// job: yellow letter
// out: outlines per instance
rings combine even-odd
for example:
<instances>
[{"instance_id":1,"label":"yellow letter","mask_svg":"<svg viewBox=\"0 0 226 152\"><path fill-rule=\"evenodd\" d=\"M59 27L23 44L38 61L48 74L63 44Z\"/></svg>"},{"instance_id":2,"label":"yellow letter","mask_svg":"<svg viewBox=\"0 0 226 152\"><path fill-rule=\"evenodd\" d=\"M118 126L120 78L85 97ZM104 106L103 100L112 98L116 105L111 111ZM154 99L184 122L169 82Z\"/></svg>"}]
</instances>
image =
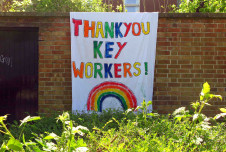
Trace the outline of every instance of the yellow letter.
<instances>
[{"instance_id":1,"label":"yellow letter","mask_svg":"<svg viewBox=\"0 0 226 152\"><path fill-rule=\"evenodd\" d=\"M137 71L137 73L134 72L134 74L133 72L134 76L138 76L142 73L141 72L140 68L135 65L141 66L141 63L137 62L135 62L133 66Z\"/></svg>"},{"instance_id":2,"label":"yellow letter","mask_svg":"<svg viewBox=\"0 0 226 152\"><path fill-rule=\"evenodd\" d=\"M85 70L86 79L87 78L91 78L93 75L93 64L89 62L90 63L86 63ZM90 74L88 76L88 67L90 67Z\"/></svg>"},{"instance_id":3,"label":"yellow letter","mask_svg":"<svg viewBox=\"0 0 226 152\"><path fill-rule=\"evenodd\" d=\"M97 27L96 32L96 38L100 37L99 36L99 31L101 34L102 38L106 38L104 37L103 26L102 22L97 22L97 26L96 29Z\"/></svg>"},{"instance_id":4,"label":"yellow letter","mask_svg":"<svg viewBox=\"0 0 226 152\"><path fill-rule=\"evenodd\" d=\"M142 31L143 33L144 34L146 35L150 33L150 22L147 22L147 31L145 31L144 27L144 23L141 23L142 27Z\"/></svg>"}]
</instances>

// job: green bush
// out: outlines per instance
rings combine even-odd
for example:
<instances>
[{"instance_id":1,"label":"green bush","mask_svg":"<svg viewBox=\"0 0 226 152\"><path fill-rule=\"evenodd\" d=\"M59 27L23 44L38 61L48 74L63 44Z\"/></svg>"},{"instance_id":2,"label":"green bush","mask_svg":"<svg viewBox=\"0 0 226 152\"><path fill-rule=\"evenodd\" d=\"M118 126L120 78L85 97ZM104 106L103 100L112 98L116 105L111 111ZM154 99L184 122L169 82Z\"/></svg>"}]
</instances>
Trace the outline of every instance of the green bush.
<instances>
[{"instance_id":1,"label":"green bush","mask_svg":"<svg viewBox=\"0 0 226 152\"><path fill-rule=\"evenodd\" d=\"M7 116L0 117L0 141L2 145L0 149L0 152L9 151L63 151L71 152L80 150L81 151L122 151L155 151L159 152L166 151L173 151L177 152L186 151L215 151L220 152L226 151L226 139L225 122L219 122L215 120L226 115L225 108L221 108L222 113L213 118L205 116L202 111L205 106L209 106L209 101L214 98L220 98L222 96L210 94L210 87L208 83L205 83L200 94L200 100L193 103L191 105L195 112L192 112L183 107L176 109L172 115L160 115L148 111L148 106L152 103L143 101L142 105L137 107L136 111L130 109L125 112L114 110L105 111L101 114L94 112L90 114L84 113L79 113L73 114L66 112L58 116L58 114L54 114L50 117L26 117L20 124L16 123L10 125L9 130L4 121L6 120Z\"/></svg>"},{"instance_id":2,"label":"green bush","mask_svg":"<svg viewBox=\"0 0 226 152\"><path fill-rule=\"evenodd\" d=\"M9 3L8 0L3 0L4 6L6 8L2 9L9 12L112 12L112 4L107 4L105 3L101 0L13 0L12 3ZM118 6L117 6L116 10L118 11L122 11L122 5Z\"/></svg>"},{"instance_id":3,"label":"green bush","mask_svg":"<svg viewBox=\"0 0 226 152\"><path fill-rule=\"evenodd\" d=\"M226 1L224 0L181 0L180 3L179 7L175 6L177 5L172 5L173 12L180 13L193 13L197 12L208 13L225 13L226 11Z\"/></svg>"}]
</instances>

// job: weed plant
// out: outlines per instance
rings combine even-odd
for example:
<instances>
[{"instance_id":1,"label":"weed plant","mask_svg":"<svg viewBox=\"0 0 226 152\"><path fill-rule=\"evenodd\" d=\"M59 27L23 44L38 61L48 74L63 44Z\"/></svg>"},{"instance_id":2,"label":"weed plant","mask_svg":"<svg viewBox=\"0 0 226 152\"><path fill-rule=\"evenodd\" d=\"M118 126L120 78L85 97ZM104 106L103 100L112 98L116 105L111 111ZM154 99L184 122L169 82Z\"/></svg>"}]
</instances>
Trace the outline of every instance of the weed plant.
<instances>
[{"instance_id":1,"label":"weed plant","mask_svg":"<svg viewBox=\"0 0 226 152\"><path fill-rule=\"evenodd\" d=\"M56 113L49 117L27 117L19 123L14 123L8 126L3 122L6 120L7 116L0 117L0 139L1 145L0 152L9 151L33 151L37 152L42 151L72 152L79 151L89 151L93 152L102 151L119 152L136 151L148 151L161 152L165 151L174 152L207 151L222 152L226 151L226 138L225 121L219 122L215 120L221 118L223 120L226 114L225 108L219 108L223 112L213 118L205 116L202 111L205 106L209 106L209 101L215 98L223 99L220 97L222 96L210 94L210 87L208 83L205 83L200 94L200 99L197 101L192 103L191 106L194 109L192 113L184 107L177 108L172 114L162 115L148 111L148 107L153 103L143 101L142 105L137 107L136 112L131 109L124 112L117 110L109 110L105 111L101 114L94 112L90 114L84 113L76 113L74 114L65 112L60 115Z\"/></svg>"}]
</instances>

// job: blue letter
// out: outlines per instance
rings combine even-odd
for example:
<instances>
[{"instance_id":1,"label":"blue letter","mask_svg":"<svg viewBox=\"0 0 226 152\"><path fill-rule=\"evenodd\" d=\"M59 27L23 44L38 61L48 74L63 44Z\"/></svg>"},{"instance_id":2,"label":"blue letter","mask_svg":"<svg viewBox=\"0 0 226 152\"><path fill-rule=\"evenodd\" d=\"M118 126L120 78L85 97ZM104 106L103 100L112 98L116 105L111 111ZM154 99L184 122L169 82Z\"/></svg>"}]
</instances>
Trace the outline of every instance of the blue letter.
<instances>
[{"instance_id":1,"label":"blue letter","mask_svg":"<svg viewBox=\"0 0 226 152\"><path fill-rule=\"evenodd\" d=\"M111 51L113 51L113 48L110 48L110 45L114 45L114 42L106 42L105 54L105 58L112 58L112 55L108 53Z\"/></svg>"},{"instance_id":2,"label":"blue letter","mask_svg":"<svg viewBox=\"0 0 226 152\"><path fill-rule=\"evenodd\" d=\"M118 34L122 39L123 36L120 30L120 28L122 24L122 22L119 23L119 25L117 21L115 24L115 37L118 38Z\"/></svg>"},{"instance_id":3,"label":"blue letter","mask_svg":"<svg viewBox=\"0 0 226 152\"><path fill-rule=\"evenodd\" d=\"M108 73L111 79L113 77L111 71L110 72L112 65L113 64L109 64L109 67L107 63L104 64L105 74L105 78L108 78Z\"/></svg>"}]
</instances>

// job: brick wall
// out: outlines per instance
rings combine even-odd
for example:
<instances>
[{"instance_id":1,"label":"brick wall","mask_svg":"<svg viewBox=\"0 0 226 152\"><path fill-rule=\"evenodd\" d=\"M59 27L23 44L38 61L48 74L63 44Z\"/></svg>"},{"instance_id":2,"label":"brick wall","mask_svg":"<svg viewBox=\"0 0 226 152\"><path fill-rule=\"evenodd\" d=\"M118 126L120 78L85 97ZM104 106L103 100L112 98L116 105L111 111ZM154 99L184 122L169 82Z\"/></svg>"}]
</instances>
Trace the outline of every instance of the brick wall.
<instances>
[{"instance_id":1,"label":"brick wall","mask_svg":"<svg viewBox=\"0 0 226 152\"><path fill-rule=\"evenodd\" d=\"M214 115L219 112L218 107L226 107L226 14L160 14L159 23L157 44L156 65L155 71L153 107L160 113L170 113L175 109L181 106L188 106L193 101L199 99L199 95L203 83L208 81L211 86L212 93L223 95L223 101L218 101L212 102L213 106L209 107L205 112L210 115ZM47 112L47 109L56 110L71 110L71 93L71 63L70 59L71 55L70 48L70 31L69 14L58 14L16 13L0 13L0 27L39 27L39 112Z\"/></svg>"},{"instance_id":2,"label":"brick wall","mask_svg":"<svg viewBox=\"0 0 226 152\"><path fill-rule=\"evenodd\" d=\"M171 112L177 107L190 105L190 103L199 99L199 94L202 88L202 84L207 81L211 87L212 93L223 95L223 100L221 103L218 99L216 102L210 102L214 105L212 107L208 107L206 114L213 115L219 112L218 107L225 107L226 103L226 18L215 18L214 17L208 18L203 16L195 17L188 17L184 14L183 18L164 17L160 18L159 22L157 46L155 77L154 90L154 109L161 113Z\"/></svg>"}]
</instances>

